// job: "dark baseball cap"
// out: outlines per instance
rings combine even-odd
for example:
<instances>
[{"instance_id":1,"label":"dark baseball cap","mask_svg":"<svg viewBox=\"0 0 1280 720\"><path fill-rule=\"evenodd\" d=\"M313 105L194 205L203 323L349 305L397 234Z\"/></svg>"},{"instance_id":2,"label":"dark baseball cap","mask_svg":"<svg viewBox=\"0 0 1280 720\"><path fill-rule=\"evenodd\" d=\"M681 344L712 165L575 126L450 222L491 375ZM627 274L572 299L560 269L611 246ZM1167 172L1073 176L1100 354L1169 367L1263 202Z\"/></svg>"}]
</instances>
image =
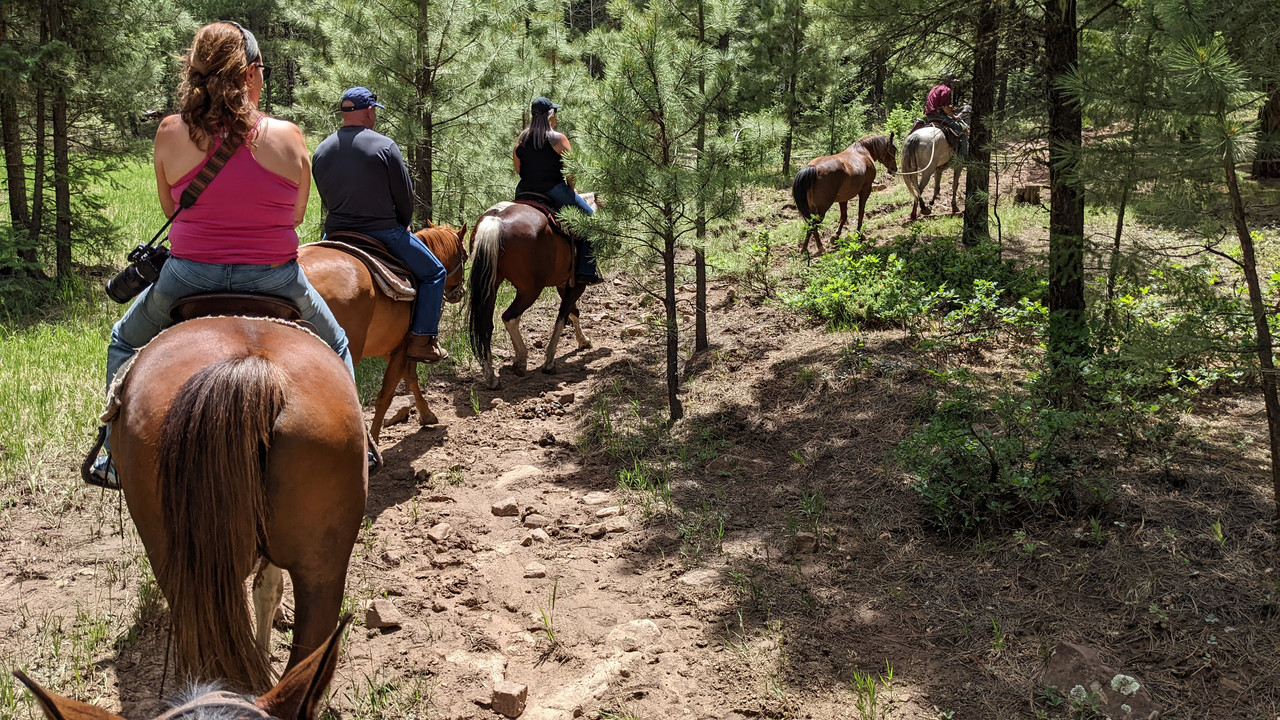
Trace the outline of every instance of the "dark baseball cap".
<instances>
[{"instance_id":1,"label":"dark baseball cap","mask_svg":"<svg viewBox=\"0 0 1280 720\"><path fill-rule=\"evenodd\" d=\"M532 101L531 110L536 114L544 114L560 108L561 106L553 103L546 97L539 97Z\"/></svg>"},{"instance_id":2,"label":"dark baseball cap","mask_svg":"<svg viewBox=\"0 0 1280 720\"><path fill-rule=\"evenodd\" d=\"M349 89L344 92L340 102L340 107L343 112L349 111L362 110L372 107L386 108L386 106L378 102L376 95L366 88L357 86ZM352 107L342 107L348 102L352 102Z\"/></svg>"}]
</instances>

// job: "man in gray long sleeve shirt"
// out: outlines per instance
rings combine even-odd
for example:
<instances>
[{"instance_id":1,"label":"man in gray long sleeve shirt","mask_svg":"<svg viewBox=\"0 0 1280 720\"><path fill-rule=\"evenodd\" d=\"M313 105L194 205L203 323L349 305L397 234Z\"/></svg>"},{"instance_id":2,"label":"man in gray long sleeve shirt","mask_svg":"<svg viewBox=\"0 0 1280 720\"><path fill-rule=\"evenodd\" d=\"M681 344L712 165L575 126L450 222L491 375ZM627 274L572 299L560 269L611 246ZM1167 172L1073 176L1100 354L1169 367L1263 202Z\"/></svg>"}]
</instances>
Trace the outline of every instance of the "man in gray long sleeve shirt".
<instances>
[{"instance_id":1,"label":"man in gray long sleeve shirt","mask_svg":"<svg viewBox=\"0 0 1280 720\"><path fill-rule=\"evenodd\" d=\"M341 231L358 232L377 239L409 267L418 283L412 316L407 356L423 362L438 362L449 355L436 341L447 273L425 244L409 231L413 205L413 185L397 144L389 138L373 130L377 108L384 107L370 91L361 86L345 91L340 105L344 118L344 126L321 142L314 155L312 165L315 183L328 214L324 226L326 234Z\"/></svg>"}]
</instances>

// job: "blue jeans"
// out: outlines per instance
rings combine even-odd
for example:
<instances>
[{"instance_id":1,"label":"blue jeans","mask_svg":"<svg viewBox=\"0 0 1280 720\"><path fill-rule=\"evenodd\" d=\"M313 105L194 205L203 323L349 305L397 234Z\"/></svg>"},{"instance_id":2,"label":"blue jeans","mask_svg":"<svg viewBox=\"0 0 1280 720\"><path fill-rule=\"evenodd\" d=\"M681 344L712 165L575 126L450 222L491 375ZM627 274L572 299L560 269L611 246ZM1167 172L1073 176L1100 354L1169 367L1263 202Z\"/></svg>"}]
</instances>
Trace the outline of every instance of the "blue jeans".
<instances>
[{"instance_id":1,"label":"blue jeans","mask_svg":"<svg viewBox=\"0 0 1280 720\"><path fill-rule=\"evenodd\" d=\"M549 197L557 204L557 211L570 206L578 208L587 215L593 215L594 211L580 195L566 183L560 183L545 193ZM576 274L595 276L598 272L593 250L590 241L585 238L581 238L578 244L577 263Z\"/></svg>"},{"instance_id":2,"label":"blue jeans","mask_svg":"<svg viewBox=\"0 0 1280 720\"><path fill-rule=\"evenodd\" d=\"M953 130L959 139L960 143L958 153L960 157L967 157L969 142L969 136L968 132L962 123L957 119L943 112L928 116L931 118L940 120Z\"/></svg>"},{"instance_id":3,"label":"blue jeans","mask_svg":"<svg viewBox=\"0 0 1280 720\"><path fill-rule=\"evenodd\" d=\"M156 282L144 290L112 329L107 362L107 383L109 387L117 372L140 348L173 323L170 317L170 310L176 301L186 296L218 291L265 294L292 300L299 307L303 320L314 326L319 336L337 352L354 377L354 372L346 336L322 297L311 286L295 260L276 267L262 265L205 263L173 257L165 263Z\"/></svg>"},{"instance_id":4,"label":"blue jeans","mask_svg":"<svg viewBox=\"0 0 1280 720\"><path fill-rule=\"evenodd\" d=\"M378 231L369 231L363 233L382 242L390 252L407 265L417 281L417 293L412 312L410 333L417 335L437 336L445 291L446 270L425 244L404 227Z\"/></svg>"}]
</instances>

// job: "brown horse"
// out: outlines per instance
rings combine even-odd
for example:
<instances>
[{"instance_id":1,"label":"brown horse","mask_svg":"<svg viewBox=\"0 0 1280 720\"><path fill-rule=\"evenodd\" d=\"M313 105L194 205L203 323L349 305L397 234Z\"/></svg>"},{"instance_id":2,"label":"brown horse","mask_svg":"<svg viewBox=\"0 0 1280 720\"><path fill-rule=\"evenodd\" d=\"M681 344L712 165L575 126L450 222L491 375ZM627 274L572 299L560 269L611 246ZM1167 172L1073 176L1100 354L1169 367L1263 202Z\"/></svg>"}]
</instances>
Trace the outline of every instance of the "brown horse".
<instances>
[{"instance_id":1,"label":"brown horse","mask_svg":"<svg viewBox=\"0 0 1280 720\"><path fill-rule=\"evenodd\" d=\"M195 686L186 697L180 697L173 707L161 716L159 720L200 720L204 718L240 718L244 719L277 718L281 720L316 720L325 692L333 677L338 659L340 638L350 619L348 615L330 636L326 643L289 671L268 693L253 699L207 686ZM28 688L49 720L125 720L121 717L91 705L57 695L45 689L20 670L15 670L13 674Z\"/></svg>"},{"instance_id":2,"label":"brown horse","mask_svg":"<svg viewBox=\"0 0 1280 720\"><path fill-rule=\"evenodd\" d=\"M528 353L519 328L520 316L535 303L545 287L556 287L562 300L553 332L547 344L546 358L541 370L546 373L555 373L555 355L559 337L567 321L573 322L579 348L589 348L592 343L583 335L577 302L586 286L568 284L573 276L573 253L569 242L555 233L542 213L530 206L501 201L484 213L477 223L472 239L473 266L470 274L469 335L472 349L483 368L485 386L496 389L500 384L493 371L491 345L496 294L504 279L516 288L516 297L501 315L516 354L511 367L517 375L525 374ZM595 200L593 192L583 195L594 208Z\"/></svg>"},{"instance_id":3,"label":"brown horse","mask_svg":"<svg viewBox=\"0 0 1280 720\"><path fill-rule=\"evenodd\" d=\"M362 521L367 494L367 440L355 384L341 359L320 339L298 327L272 320L237 317L209 317L187 321L168 329L141 350L115 388L116 406L111 422L112 454L128 507L171 612L173 650L180 673L201 678L222 678L239 688L260 690L270 686L269 650L271 622L282 595L282 569L289 572L294 588L295 624L288 668L322 645L337 624L350 554ZM256 567L252 602L257 616L256 643L243 584Z\"/></svg>"},{"instance_id":4,"label":"brown horse","mask_svg":"<svg viewBox=\"0 0 1280 720\"><path fill-rule=\"evenodd\" d=\"M341 327L346 331L353 364L367 357L385 357L387 366L376 402L371 432L373 439L378 440L384 417L400 381L405 380L414 398L421 426L435 424L437 420L422 392L414 366L405 355L405 339L410 327L412 303L392 299L379 290L365 264L355 257L336 248L306 245L299 249L299 262L312 285L325 300ZM428 227L414 234L427 246L447 270L445 300L453 304L461 301L464 289L464 268L467 255L463 242L467 229L465 223L459 231L445 225Z\"/></svg>"},{"instance_id":5,"label":"brown horse","mask_svg":"<svg viewBox=\"0 0 1280 720\"><path fill-rule=\"evenodd\" d=\"M870 136L859 140L837 155L817 157L798 173L793 183L793 196L802 219L807 221L815 217L814 226L806 234L800 246L801 252L808 254L808 246L811 238L816 242L819 255L824 251L816 224L821 221L832 204L838 202L840 207L840 221L835 233L837 239L847 222L847 202L855 197L859 198L856 230L860 232L863 224L865 206L877 174L873 161L878 161L891 172L897 172L897 152L891 135Z\"/></svg>"}]
</instances>

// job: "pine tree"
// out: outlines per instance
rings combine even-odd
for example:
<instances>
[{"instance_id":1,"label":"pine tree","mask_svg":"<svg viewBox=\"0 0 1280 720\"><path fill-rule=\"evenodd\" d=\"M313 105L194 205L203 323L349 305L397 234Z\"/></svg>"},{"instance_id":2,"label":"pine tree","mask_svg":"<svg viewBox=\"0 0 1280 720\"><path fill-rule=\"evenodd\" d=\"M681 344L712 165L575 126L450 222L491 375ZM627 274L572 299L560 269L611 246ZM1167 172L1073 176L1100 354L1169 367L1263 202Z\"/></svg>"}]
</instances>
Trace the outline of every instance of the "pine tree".
<instances>
[{"instance_id":1,"label":"pine tree","mask_svg":"<svg viewBox=\"0 0 1280 720\"><path fill-rule=\"evenodd\" d=\"M592 50L604 59L605 74L587 129L590 150L587 161L578 166L582 175L590 167L590 177L608 204L586 225L647 265L661 264L661 291L641 279L641 289L661 300L665 313L666 371L670 422L684 416L679 394L679 334L676 289L678 255L696 234L699 216L712 223L736 211L736 178L731 166L731 146L721 139L705 135L703 151L696 152L700 127L714 97L698 90L698 75L707 68L707 53L680 30L684 24L670 2L650 2L646 8L619 1L611 7L611 13L620 20L620 30L595 34Z\"/></svg>"}]
</instances>

